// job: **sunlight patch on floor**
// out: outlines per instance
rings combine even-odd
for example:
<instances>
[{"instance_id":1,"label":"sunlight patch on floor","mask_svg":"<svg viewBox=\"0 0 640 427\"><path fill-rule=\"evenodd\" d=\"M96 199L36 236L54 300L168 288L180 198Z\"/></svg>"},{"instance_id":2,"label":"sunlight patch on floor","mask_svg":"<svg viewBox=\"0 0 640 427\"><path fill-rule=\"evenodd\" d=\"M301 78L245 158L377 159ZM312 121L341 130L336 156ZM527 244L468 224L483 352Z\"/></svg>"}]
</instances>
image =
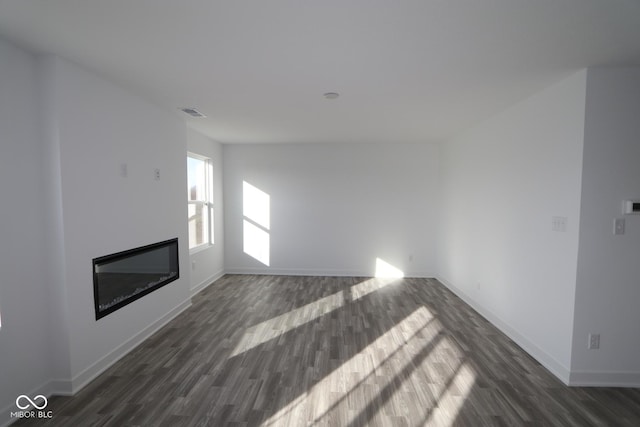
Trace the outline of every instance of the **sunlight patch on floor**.
<instances>
[{"instance_id":1,"label":"sunlight patch on floor","mask_svg":"<svg viewBox=\"0 0 640 427\"><path fill-rule=\"evenodd\" d=\"M293 400L262 424L267 426L294 425L394 425L401 418L410 425L427 425L450 426L454 424L475 383L476 373L465 360L465 355L455 342L442 332L442 325L423 305L361 351L337 367L308 390Z\"/></svg>"},{"instance_id":2,"label":"sunlight patch on floor","mask_svg":"<svg viewBox=\"0 0 640 427\"><path fill-rule=\"evenodd\" d=\"M476 372L468 364L464 363L460 365L455 375L451 380L446 388L441 394L438 400L438 406L431 412L427 416L424 423L426 425L451 426L455 423L456 419L475 383L476 377Z\"/></svg>"},{"instance_id":3,"label":"sunlight patch on floor","mask_svg":"<svg viewBox=\"0 0 640 427\"><path fill-rule=\"evenodd\" d=\"M247 351L282 335L306 323L324 316L345 305L345 294L343 290L333 294L260 323L247 329L229 357L230 358ZM372 278L352 286L347 292L349 293L348 300L355 301L397 281L397 279L384 279Z\"/></svg>"},{"instance_id":4,"label":"sunlight patch on floor","mask_svg":"<svg viewBox=\"0 0 640 427\"><path fill-rule=\"evenodd\" d=\"M361 282L351 287L350 291L351 293L351 299L355 301L364 297L389 285L398 281L398 279L394 278L373 278Z\"/></svg>"},{"instance_id":5,"label":"sunlight patch on floor","mask_svg":"<svg viewBox=\"0 0 640 427\"><path fill-rule=\"evenodd\" d=\"M437 338L442 327L425 306L421 306L404 319L326 376L305 393L299 396L268 419L263 425L300 425L331 424L330 420L339 419L345 426L352 422L357 423L362 411L385 387L389 386L397 372L410 366L413 352ZM397 362L400 360L406 361L398 371Z\"/></svg>"},{"instance_id":6,"label":"sunlight patch on floor","mask_svg":"<svg viewBox=\"0 0 640 427\"><path fill-rule=\"evenodd\" d=\"M343 292L340 291L293 310L260 323L247 329L239 342L229 357L230 358L254 348L270 340L278 337L304 324L327 314L343 306L344 302Z\"/></svg>"}]
</instances>

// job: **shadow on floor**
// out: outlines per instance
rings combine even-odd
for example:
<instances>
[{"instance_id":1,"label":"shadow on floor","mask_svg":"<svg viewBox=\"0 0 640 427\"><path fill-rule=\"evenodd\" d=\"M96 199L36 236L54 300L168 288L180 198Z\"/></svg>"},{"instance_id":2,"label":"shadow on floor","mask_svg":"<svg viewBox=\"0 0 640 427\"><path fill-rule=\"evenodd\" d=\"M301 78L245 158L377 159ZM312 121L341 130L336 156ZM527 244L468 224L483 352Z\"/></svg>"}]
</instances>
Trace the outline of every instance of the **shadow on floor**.
<instances>
[{"instance_id":1,"label":"shadow on floor","mask_svg":"<svg viewBox=\"0 0 640 427\"><path fill-rule=\"evenodd\" d=\"M55 416L51 421L23 420L15 425L204 426L237 425L294 426L321 425L341 426L496 425L637 425L640 421L640 390L567 388L526 353L435 280L228 275L213 284L194 299L194 305L113 366L73 398L53 397L49 406Z\"/></svg>"}]
</instances>

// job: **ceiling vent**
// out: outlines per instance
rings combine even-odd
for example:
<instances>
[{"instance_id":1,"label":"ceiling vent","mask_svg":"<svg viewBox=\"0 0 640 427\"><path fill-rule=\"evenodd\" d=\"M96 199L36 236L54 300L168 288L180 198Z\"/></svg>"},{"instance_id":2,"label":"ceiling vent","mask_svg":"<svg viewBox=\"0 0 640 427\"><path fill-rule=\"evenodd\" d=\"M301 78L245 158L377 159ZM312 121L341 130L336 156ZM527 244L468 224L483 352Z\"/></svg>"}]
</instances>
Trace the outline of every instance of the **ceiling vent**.
<instances>
[{"instance_id":1,"label":"ceiling vent","mask_svg":"<svg viewBox=\"0 0 640 427\"><path fill-rule=\"evenodd\" d=\"M192 117L197 118L206 118L206 116L205 115L194 108L180 108L181 111L187 114Z\"/></svg>"}]
</instances>

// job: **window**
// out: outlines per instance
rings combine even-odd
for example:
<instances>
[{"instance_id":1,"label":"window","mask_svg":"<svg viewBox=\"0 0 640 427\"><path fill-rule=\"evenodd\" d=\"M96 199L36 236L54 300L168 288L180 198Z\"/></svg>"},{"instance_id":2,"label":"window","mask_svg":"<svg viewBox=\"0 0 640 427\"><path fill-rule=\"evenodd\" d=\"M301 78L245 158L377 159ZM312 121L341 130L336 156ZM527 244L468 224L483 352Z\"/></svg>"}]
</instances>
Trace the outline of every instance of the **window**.
<instances>
[{"instance_id":1,"label":"window","mask_svg":"<svg viewBox=\"0 0 640 427\"><path fill-rule=\"evenodd\" d=\"M212 164L211 159L206 158L195 154L189 153L187 157L188 187L188 212L189 246L190 250L198 249L213 244L214 242L213 226L214 222L213 199L213 183Z\"/></svg>"}]
</instances>

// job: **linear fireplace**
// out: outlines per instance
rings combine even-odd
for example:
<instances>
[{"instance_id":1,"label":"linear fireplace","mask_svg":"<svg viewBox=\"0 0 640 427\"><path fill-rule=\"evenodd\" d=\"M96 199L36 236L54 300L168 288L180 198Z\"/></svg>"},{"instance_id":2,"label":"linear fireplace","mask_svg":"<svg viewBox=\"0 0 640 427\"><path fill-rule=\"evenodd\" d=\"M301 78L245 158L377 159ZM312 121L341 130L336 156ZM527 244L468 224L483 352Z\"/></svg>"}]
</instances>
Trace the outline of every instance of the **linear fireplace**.
<instances>
[{"instance_id":1,"label":"linear fireplace","mask_svg":"<svg viewBox=\"0 0 640 427\"><path fill-rule=\"evenodd\" d=\"M93 259L94 297L96 320L105 316L179 278L178 239L174 238L169 240Z\"/></svg>"}]
</instances>

